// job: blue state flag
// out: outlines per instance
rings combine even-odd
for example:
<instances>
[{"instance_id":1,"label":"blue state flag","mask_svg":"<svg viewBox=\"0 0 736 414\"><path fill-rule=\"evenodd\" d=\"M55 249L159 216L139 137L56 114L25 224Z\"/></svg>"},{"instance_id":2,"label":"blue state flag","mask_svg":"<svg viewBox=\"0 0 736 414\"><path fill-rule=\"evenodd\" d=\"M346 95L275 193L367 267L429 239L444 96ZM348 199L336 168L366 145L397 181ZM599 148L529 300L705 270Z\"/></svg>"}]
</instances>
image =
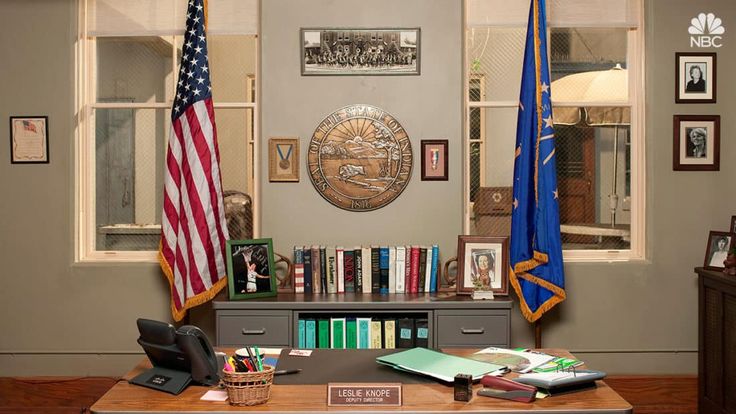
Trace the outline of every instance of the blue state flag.
<instances>
[{"instance_id":1,"label":"blue state flag","mask_svg":"<svg viewBox=\"0 0 736 414\"><path fill-rule=\"evenodd\" d=\"M534 322L555 305L566 298L560 232L558 194L556 172L555 145L550 92L550 78L547 55L545 0L532 0L530 9L523 68L517 126L514 173L512 222L510 244L510 277L511 283L520 299L522 313L527 320Z\"/></svg>"}]
</instances>

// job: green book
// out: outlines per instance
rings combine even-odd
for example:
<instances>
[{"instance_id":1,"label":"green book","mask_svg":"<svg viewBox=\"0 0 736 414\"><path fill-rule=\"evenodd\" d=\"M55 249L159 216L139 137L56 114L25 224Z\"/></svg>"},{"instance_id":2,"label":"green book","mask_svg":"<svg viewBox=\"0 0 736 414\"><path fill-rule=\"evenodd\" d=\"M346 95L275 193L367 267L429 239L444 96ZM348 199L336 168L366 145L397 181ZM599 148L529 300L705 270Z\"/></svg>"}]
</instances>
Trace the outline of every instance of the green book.
<instances>
[{"instance_id":1,"label":"green book","mask_svg":"<svg viewBox=\"0 0 736 414\"><path fill-rule=\"evenodd\" d=\"M319 319L318 322L318 341L317 348L330 348L330 336L329 321L326 319Z\"/></svg>"},{"instance_id":2,"label":"green book","mask_svg":"<svg viewBox=\"0 0 736 414\"><path fill-rule=\"evenodd\" d=\"M331 326L330 339L330 344L332 349L345 349L345 328L346 318L331 318L330 321Z\"/></svg>"},{"instance_id":3,"label":"green book","mask_svg":"<svg viewBox=\"0 0 736 414\"><path fill-rule=\"evenodd\" d=\"M306 322L306 333L305 348L312 349L316 348L317 341L316 332L316 321L313 319L307 319Z\"/></svg>"},{"instance_id":4,"label":"green book","mask_svg":"<svg viewBox=\"0 0 736 414\"><path fill-rule=\"evenodd\" d=\"M299 319L298 322L298 347L303 350L306 346L306 323L304 319Z\"/></svg>"},{"instance_id":5,"label":"green book","mask_svg":"<svg viewBox=\"0 0 736 414\"><path fill-rule=\"evenodd\" d=\"M459 373L472 375L473 380L478 380L485 375L501 370L505 370L504 366L470 359L442 353L424 348L415 348L388 355L377 357L376 361L381 364L387 365L400 370L430 376L450 383L454 381L454 377Z\"/></svg>"},{"instance_id":6,"label":"green book","mask_svg":"<svg viewBox=\"0 0 736 414\"><path fill-rule=\"evenodd\" d=\"M351 349L357 349L357 323L355 318L348 318L346 322L346 348Z\"/></svg>"},{"instance_id":7,"label":"green book","mask_svg":"<svg viewBox=\"0 0 736 414\"><path fill-rule=\"evenodd\" d=\"M357 318L357 330L358 334L357 347L359 349L370 349L370 339L371 337L370 332L370 328L371 318Z\"/></svg>"}]
</instances>

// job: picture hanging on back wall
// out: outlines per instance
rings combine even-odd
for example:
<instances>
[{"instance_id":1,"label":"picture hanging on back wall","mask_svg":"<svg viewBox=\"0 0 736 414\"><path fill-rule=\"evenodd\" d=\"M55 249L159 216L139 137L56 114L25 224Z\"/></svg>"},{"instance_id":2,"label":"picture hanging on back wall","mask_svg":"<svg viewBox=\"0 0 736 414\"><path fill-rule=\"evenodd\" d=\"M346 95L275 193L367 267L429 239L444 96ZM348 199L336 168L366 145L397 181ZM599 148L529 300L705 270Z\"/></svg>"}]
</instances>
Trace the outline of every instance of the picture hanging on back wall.
<instances>
[{"instance_id":1,"label":"picture hanging on back wall","mask_svg":"<svg viewBox=\"0 0 736 414\"><path fill-rule=\"evenodd\" d=\"M347 28L301 28L301 51L302 75L420 75L420 28L407 29Z\"/></svg>"},{"instance_id":2,"label":"picture hanging on back wall","mask_svg":"<svg viewBox=\"0 0 736 414\"><path fill-rule=\"evenodd\" d=\"M716 53L676 53L676 103L716 103L717 79L717 58Z\"/></svg>"},{"instance_id":3,"label":"picture hanging on back wall","mask_svg":"<svg viewBox=\"0 0 736 414\"><path fill-rule=\"evenodd\" d=\"M411 143L407 133L397 119L382 109L368 105L351 105L338 109L326 117L317 127L311 139L308 150L307 165L310 178L315 188L325 200L340 208L351 211L369 211L383 207L396 199L402 192L411 178L413 159Z\"/></svg>"},{"instance_id":4,"label":"picture hanging on back wall","mask_svg":"<svg viewBox=\"0 0 736 414\"><path fill-rule=\"evenodd\" d=\"M673 171L719 171L720 163L720 115L674 115L673 120Z\"/></svg>"}]
</instances>

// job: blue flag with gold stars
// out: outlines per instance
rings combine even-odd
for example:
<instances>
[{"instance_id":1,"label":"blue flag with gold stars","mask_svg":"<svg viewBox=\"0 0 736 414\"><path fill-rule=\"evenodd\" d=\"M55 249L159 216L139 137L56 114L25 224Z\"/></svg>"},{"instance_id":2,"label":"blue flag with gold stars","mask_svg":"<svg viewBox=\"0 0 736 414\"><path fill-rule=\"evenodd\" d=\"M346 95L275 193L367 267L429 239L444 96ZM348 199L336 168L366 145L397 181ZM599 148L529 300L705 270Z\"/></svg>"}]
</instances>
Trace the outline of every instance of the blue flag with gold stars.
<instances>
[{"instance_id":1,"label":"blue flag with gold stars","mask_svg":"<svg viewBox=\"0 0 736 414\"><path fill-rule=\"evenodd\" d=\"M516 138L513 195L514 195L510 244L510 277L511 283L520 299L522 313L527 320L534 322L555 305L565 299L563 266L560 231L554 135L550 90L550 78L547 55L545 0L532 0L530 9L523 68Z\"/></svg>"}]
</instances>

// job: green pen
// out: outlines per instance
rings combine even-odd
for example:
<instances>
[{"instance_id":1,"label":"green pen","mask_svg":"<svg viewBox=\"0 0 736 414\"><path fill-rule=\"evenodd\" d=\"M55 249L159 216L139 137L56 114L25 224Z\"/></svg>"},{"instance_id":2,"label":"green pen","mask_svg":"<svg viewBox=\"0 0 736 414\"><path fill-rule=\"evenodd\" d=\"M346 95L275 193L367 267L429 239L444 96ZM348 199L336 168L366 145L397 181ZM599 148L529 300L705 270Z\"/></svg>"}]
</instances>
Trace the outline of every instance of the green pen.
<instances>
[{"instance_id":1,"label":"green pen","mask_svg":"<svg viewBox=\"0 0 736 414\"><path fill-rule=\"evenodd\" d=\"M260 350L259 350L258 346L254 346L254 348L256 355L257 360L258 370L261 371L263 370L263 366L262 361L260 354Z\"/></svg>"}]
</instances>

